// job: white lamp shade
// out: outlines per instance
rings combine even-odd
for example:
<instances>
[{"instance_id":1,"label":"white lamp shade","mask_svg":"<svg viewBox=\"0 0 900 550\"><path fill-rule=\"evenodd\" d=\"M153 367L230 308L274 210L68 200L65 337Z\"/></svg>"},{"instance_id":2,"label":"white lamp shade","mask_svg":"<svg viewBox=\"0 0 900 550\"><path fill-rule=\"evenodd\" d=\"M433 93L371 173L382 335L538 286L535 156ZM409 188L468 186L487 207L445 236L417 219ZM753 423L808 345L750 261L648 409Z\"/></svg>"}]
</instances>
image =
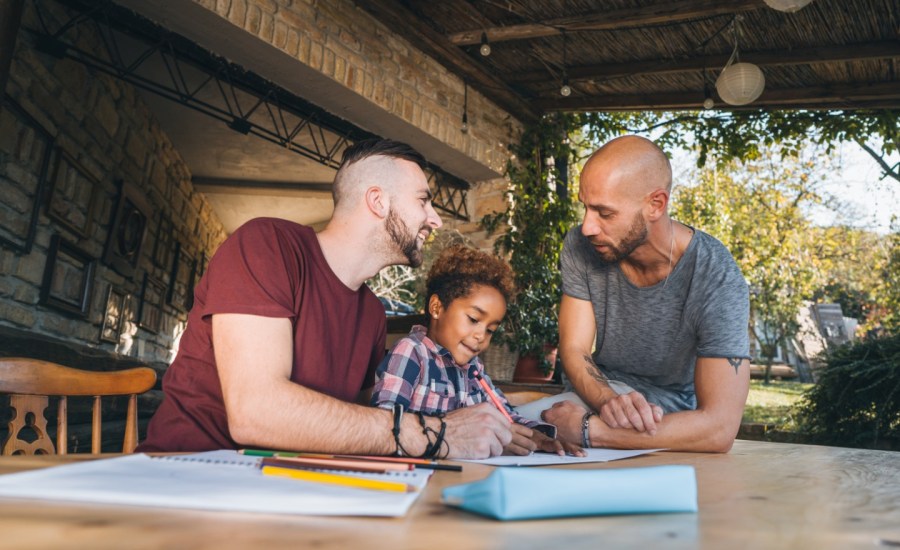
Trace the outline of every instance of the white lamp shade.
<instances>
[{"instance_id":1,"label":"white lamp shade","mask_svg":"<svg viewBox=\"0 0 900 550\"><path fill-rule=\"evenodd\" d=\"M726 103L732 105L746 105L756 100L763 92L765 80L763 73L757 66L750 63L736 63L725 67L716 81L715 86L719 96Z\"/></svg>"},{"instance_id":2,"label":"white lamp shade","mask_svg":"<svg viewBox=\"0 0 900 550\"><path fill-rule=\"evenodd\" d=\"M776 10L786 12L795 12L801 9L811 2L813 0L764 0L768 6Z\"/></svg>"}]
</instances>

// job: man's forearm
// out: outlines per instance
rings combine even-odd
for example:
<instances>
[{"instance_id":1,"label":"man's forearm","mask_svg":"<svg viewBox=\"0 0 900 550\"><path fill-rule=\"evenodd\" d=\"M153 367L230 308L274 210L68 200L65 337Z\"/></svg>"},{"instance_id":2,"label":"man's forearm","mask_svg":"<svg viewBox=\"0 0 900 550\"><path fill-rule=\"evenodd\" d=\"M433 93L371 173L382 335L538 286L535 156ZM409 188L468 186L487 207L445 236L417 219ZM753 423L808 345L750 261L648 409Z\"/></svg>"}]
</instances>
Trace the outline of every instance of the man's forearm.
<instances>
[{"instance_id":1,"label":"man's forearm","mask_svg":"<svg viewBox=\"0 0 900 550\"><path fill-rule=\"evenodd\" d=\"M576 350L571 350L562 353L562 359L566 374L578 395L594 410L598 410L606 400L617 395L608 384L609 380L595 363L589 353Z\"/></svg>"},{"instance_id":2,"label":"man's forearm","mask_svg":"<svg viewBox=\"0 0 900 550\"><path fill-rule=\"evenodd\" d=\"M608 427L599 416L593 416L589 419L591 446L626 449L642 449L661 448L677 451L710 452L728 452L732 446L740 423L718 418L714 415L701 410L668 413L658 425L654 435L632 429L617 429Z\"/></svg>"}]
</instances>

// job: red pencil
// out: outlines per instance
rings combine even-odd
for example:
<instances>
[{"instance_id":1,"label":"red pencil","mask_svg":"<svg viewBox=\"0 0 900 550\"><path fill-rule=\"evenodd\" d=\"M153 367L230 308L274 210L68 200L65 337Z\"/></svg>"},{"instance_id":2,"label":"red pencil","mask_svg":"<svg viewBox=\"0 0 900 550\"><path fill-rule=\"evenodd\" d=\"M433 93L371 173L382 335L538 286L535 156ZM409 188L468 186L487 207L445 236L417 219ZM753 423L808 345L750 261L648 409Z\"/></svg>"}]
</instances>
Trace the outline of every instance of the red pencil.
<instances>
[{"instance_id":1,"label":"red pencil","mask_svg":"<svg viewBox=\"0 0 900 550\"><path fill-rule=\"evenodd\" d=\"M513 419L500 401L498 397L484 379L480 373L476 373L475 376L481 386L490 399L500 412L507 418L510 423L514 423Z\"/></svg>"}]
</instances>

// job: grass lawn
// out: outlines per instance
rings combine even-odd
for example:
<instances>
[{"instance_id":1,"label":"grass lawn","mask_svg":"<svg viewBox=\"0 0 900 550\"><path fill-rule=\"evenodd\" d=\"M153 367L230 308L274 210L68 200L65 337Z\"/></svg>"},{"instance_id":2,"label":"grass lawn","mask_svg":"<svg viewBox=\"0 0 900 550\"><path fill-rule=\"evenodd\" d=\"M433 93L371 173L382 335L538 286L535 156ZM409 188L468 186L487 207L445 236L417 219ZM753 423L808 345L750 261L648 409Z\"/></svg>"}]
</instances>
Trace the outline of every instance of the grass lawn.
<instances>
[{"instance_id":1,"label":"grass lawn","mask_svg":"<svg viewBox=\"0 0 900 550\"><path fill-rule=\"evenodd\" d=\"M752 380L747 403L744 410L743 423L757 423L773 425L780 430L791 431L794 424L794 420L791 413L792 406L800 400L802 395L812 384L787 381L772 381L768 386L759 380Z\"/></svg>"}]
</instances>

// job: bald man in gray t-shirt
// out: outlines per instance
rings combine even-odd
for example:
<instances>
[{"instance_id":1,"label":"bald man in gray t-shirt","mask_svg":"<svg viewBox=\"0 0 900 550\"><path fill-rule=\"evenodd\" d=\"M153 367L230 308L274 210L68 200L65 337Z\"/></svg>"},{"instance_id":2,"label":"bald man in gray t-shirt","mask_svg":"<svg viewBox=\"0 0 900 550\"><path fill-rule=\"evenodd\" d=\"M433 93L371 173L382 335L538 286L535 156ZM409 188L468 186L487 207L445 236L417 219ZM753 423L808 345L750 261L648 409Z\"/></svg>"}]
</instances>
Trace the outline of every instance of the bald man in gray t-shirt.
<instances>
[{"instance_id":1,"label":"bald man in gray t-shirt","mask_svg":"<svg viewBox=\"0 0 900 550\"><path fill-rule=\"evenodd\" d=\"M595 252L579 226L567 234L561 260L564 294L570 297L591 302L596 326L594 362L609 380L622 383L643 394L648 402L658 405L667 413L695 409L694 368L698 357L748 357L749 344L748 321L748 287L732 256L720 242L707 234L696 230L682 257L667 279L649 287L638 287L629 281L615 263L607 263Z\"/></svg>"},{"instance_id":2,"label":"bald man in gray t-shirt","mask_svg":"<svg viewBox=\"0 0 900 550\"><path fill-rule=\"evenodd\" d=\"M729 251L712 236L670 219L668 211L672 172L665 154L651 141L635 136L623 136L604 145L590 157L581 174L579 199L585 206L584 222L567 234L562 255L563 296L560 308L560 354L566 374L579 400L558 402L540 414L547 421L558 426L560 438L596 447L647 448L717 452L730 451L739 426L749 387L749 298L747 284Z\"/></svg>"}]
</instances>

